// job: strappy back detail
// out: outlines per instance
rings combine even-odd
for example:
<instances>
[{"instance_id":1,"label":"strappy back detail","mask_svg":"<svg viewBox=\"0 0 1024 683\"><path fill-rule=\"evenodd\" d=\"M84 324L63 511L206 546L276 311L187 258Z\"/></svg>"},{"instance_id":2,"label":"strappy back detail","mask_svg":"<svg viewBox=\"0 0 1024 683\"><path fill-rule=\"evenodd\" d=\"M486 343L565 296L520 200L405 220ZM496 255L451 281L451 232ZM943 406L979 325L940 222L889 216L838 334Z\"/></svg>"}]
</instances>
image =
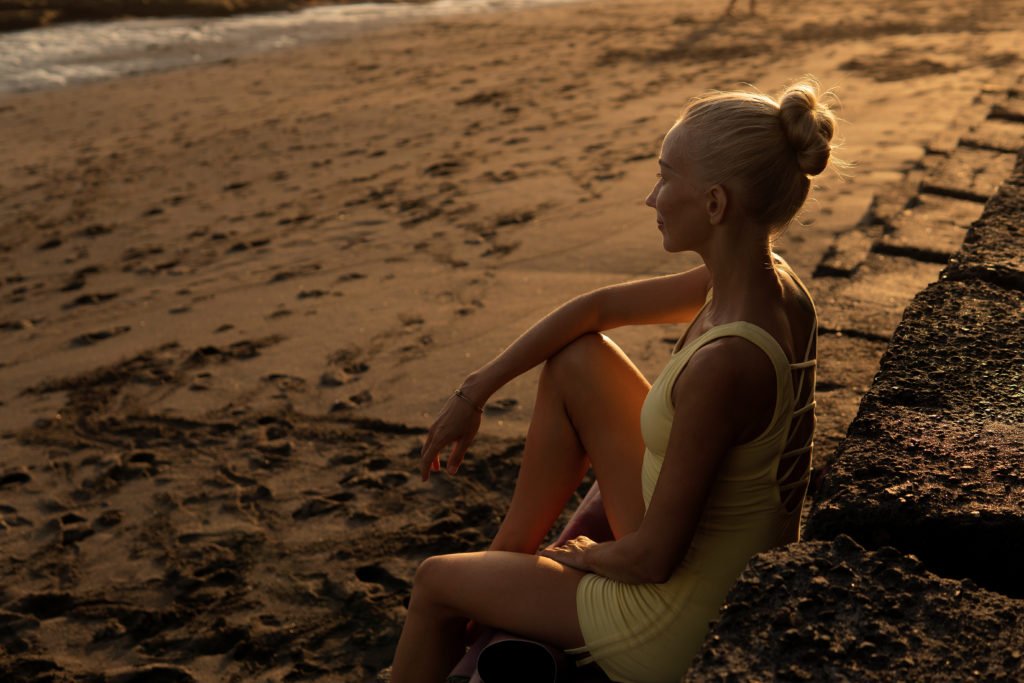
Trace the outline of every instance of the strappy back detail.
<instances>
[{"instance_id":1,"label":"strappy back detail","mask_svg":"<svg viewBox=\"0 0 1024 683\"><path fill-rule=\"evenodd\" d=\"M777 339L760 326L746 321L737 321L716 326L684 344L685 335L678 341L670 366L677 357L681 361L674 370L675 377L682 372L690 357L704 344L723 337L739 336L755 344L769 356L776 370L777 386L775 408L770 422L763 432L753 439L735 448L740 450L756 445L776 432L781 425L777 425L784 404L792 397L792 405L783 448L777 460L774 479L778 486L779 500L789 514L798 514L810 477L810 456L813 446L814 409L816 405L814 394L816 359L811 357L816 346L817 316L810 294L800 281L793 278L810 302L815 315L804 349L803 361L791 362ZM702 312L711 301L713 291L709 289ZM800 438L809 415L811 422L810 429ZM665 386L671 391L674 380ZM806 375L809 370L811 374L809 383ZM671 396L666 394L667 401L671 404Z\"/></svg>"}]
</instances>

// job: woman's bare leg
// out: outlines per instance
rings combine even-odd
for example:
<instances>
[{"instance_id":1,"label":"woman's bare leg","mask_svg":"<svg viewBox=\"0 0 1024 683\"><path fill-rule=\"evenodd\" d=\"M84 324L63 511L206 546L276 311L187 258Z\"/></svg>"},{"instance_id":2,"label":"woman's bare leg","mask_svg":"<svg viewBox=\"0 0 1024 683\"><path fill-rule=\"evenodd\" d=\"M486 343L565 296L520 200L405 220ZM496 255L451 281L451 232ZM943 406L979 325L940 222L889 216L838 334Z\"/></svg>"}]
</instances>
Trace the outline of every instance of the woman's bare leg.
<instances>
[{"instance_id":1,"label":"woman's bare leg","mask_svg":"<svg viewBox=\"0 0 1024 683\"><path fill-rule=\"evenodd\" d=\"M603 335L589 334L576 340L550 359L543 368L519 474L509 510L491 546L491 550L505 550L531 554L535 552L590 466L594 468L611 528L616 538L637 529L644 514L640 480L644 446L640 430L640 409L650 387L646 379L617 346Z\"/></svg>"},{"instance_id":2,"label":"woman's bare leg","mask_svg":"<svg viewBox=\"0 0 1024 683\"><path fill-rule=\"evenodd\" d=\"M575 599L577 585L583 574L546 558L518 553L488 551L431 557L423 562L417 572L407 616L396 652L392 670L392 683L429 683L443 681L464 653L463 629L466 617L565 648L581 646L584 642L578 623Z\"/></svg>"}]
</instances>

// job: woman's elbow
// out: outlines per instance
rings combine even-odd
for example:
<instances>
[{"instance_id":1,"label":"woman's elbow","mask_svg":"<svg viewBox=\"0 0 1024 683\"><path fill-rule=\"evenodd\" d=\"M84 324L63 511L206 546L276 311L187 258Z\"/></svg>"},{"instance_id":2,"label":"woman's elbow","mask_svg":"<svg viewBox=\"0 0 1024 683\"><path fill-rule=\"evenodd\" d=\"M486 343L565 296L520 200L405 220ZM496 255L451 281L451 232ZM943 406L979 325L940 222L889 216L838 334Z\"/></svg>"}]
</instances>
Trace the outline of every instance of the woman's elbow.
<instances>
[{"instance_id":1,"label":"woman's elbow","mask_svg":"<svg viewBox=\"0 0 1024 683\"><path fill-rule=\"evenodd\" d=\"M668 582L673 576L675 567L665 562L652 562L650 566L646 568L646 583L660 584Z\"/></svg>"}]
</instances>

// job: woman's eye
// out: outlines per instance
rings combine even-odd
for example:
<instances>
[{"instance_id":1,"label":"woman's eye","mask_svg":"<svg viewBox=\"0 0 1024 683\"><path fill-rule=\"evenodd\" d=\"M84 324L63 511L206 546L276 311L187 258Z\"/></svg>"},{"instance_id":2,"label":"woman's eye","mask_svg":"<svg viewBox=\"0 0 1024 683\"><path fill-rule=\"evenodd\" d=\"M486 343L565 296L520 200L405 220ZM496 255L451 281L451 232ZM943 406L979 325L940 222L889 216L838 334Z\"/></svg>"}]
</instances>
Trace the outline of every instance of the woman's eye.
<instances>
[{"instance_id":1,"label":"woman's eye","mask_svg":"<svg viewBox=\"0 0 1024 683\"><path fill-rule=\"evenodd\" d=\"M660 180L663 179L663 175L659 172L660 173L656 173L656 178Z\"/></svg>"}]
</instances>

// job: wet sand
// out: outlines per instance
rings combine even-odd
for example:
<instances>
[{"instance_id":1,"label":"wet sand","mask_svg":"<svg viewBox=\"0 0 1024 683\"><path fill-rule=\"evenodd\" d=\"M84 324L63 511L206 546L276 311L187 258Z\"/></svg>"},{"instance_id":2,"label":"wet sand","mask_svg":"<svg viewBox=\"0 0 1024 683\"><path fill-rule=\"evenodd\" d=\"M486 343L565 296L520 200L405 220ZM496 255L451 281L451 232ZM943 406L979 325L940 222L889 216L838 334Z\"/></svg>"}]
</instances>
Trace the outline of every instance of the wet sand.
<instances>
[{"instance_id":1,"label":"wet sand","mask_svg":"<svg viewBox=\"0 0 1024 683\"><path fill-rule=\"evenodd\" d=\"M72 0L8 0L0 6L0 31L8 31L26 29L68 21L91 21L138 17L195 16L226 16L242 13L284 11L292 11L321 4L344 4L312 0L92 0L88 4Z\"/></svg>"},{"instance_id":2,"label":"wet sand","mask_svg":"<svg viewBox=\"0 0 1024 683\"><path fill-rule=\"evenodd\" d=\"M845 247L861 243L914 194L922 172L976 113L978 93L1016 81L1020 10L1009 0L947 10L943 3L758 3L761 16L722 18L718 5L613 0L433 21L375 30L338 43L108 82L0 98L0 428L5 459L0 475L1 674L28 681L61 670L71 681L165 666L166 680L371 680L394 647L414 566L429 553L482 548L501 520L530 413L535 370L494 396L480 437L459 476L417 480L415 454L430 418L464 375L497 353L530 323L571 296L603 284L676 271L697 261L664 253L645 195L654 179L659 139L690 95L749 82L769 92L810 71L843 100L843 157L856 163L847 180L823 176L801 221L776 246L805 279L825 319L840 320L854 272L840 264ZM875 370L888 332L836 324L820 339L817 464L842 437ZM650 379L657 373L680 329L656 325L611 333ZM861 298L892 311L938 273L908 259L888 264L891 287L866 291Z\"/></svg>"}]
</instances>

